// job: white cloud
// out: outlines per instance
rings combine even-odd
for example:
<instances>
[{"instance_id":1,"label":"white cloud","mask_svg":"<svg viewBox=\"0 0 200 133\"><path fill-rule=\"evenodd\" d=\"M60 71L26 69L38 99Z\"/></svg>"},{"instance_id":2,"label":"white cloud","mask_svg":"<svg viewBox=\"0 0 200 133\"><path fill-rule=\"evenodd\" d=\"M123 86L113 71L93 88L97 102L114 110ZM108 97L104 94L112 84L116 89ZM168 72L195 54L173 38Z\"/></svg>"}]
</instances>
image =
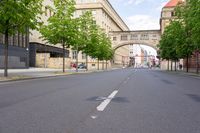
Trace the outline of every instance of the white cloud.
<instances>
[{"instance_id":1,"label":"white cloud","mask_svg":"<svg viewBox=\"0 0 200 133\"><path fill-rule=\"evenodd\" d=\"M130 4L138 5L146 0L127 0L129 1L124 4L127 5L132 5Z\"/></svg>"},{"instance_id":2,"label":"white cloud","mask_svg":"<svg viewBox=\"0 0 200 133\"><path fill-rule=\"evenodd\" d=\"M133 16L129 16L126 20L127 25L128 25L131 30L147 30L158 29L160 28L159 24L159 20L158 19L148 15L135 15Z\"/></svg>"},{"instance_id":3,"label":"white cloud","mask_svg":"<svg viewBox=\"0 0 200 133\"><path fill-rule=\"evenodd\" d=\"M130 0L126 1L127 2L123 1L124 3L124 5L136 5L136 6L141 4L145 2L155 2L155 0Z\"/></svg>"}]
</instances>

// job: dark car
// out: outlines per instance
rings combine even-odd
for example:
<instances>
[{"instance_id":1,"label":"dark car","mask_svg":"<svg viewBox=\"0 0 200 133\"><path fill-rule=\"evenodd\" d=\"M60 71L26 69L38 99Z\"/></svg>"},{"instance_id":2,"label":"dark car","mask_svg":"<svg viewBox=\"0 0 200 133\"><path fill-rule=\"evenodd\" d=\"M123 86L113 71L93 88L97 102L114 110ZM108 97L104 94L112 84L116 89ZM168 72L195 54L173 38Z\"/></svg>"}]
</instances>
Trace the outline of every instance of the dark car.
<instances>
[{"instance_id":1,"label":"dark car","mask_svg":"<svg viewBox=\"0 0 200 133\"><path fill-rule=\"evenodd\" d=\"M86 65L82 63L83 64L78 65L78 68L81 69L86 69Z\"/></svg>"}]
</instances>

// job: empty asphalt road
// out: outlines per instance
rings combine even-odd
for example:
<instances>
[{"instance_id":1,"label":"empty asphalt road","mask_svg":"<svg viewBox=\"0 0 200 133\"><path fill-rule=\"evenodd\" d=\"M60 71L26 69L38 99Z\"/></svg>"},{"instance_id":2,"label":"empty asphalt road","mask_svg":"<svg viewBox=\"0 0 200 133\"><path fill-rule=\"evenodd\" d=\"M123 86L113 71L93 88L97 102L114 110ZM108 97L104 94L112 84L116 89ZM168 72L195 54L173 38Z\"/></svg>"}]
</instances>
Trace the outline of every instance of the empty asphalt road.
<instances>
[{"instance_id":1,"label":"empty asphalt road","mask_svg":"<svg viewBox=\"0 0 200 133\"><path fill-rule=\"evenodd\" d=\"M155 70L141 69L121 69L112 71L96 73L81 74L65 76L15 82L7 83L0 83L0 133L200 133L200 79L195 77Z\"/></svg>"}]
</instances>

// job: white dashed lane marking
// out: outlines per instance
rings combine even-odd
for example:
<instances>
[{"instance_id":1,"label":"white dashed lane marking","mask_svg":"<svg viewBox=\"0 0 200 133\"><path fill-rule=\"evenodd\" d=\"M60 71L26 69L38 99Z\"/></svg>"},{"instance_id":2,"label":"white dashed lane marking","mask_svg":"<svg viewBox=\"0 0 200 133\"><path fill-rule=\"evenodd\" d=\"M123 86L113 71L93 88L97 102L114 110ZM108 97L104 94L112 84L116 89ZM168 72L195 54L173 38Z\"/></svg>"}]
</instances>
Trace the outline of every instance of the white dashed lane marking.
<instances>
[{"instance_id":1,"label":"white dashed lane marking","mask_svg":"<svg viewBox=\"0 0 200 133\"><path fill-rule=\"evenodd\" d=\"M111 101L115 96L118 92L118 90L116 90L112 92L99 106L98 105L96 109L98 110L96 111L104 111L104 110Z\"/></svg>"}]
</instances>

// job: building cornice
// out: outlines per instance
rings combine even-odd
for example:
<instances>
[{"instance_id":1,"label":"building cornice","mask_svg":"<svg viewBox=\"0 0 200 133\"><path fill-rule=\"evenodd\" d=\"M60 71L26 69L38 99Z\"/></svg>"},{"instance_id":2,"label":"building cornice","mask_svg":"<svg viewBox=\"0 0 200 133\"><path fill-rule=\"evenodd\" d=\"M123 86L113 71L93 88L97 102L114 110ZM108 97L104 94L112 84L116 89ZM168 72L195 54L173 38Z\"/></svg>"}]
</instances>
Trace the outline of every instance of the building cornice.
<instances>
[{"instance_id":1,"label":"building cornice","mask_svg":"<svg viewBox=\"0 0 200 133\"><path fill-rule=\"evenodd\" d=\"M108 4L115 13L117 15L127 28L128 30L129 28L123 20L116 11L112 5L109 1L110 0L104 0L107 1Z\"/></svg>"},{"instance_id":2,"label":"building cornice","mask_svg":"<svg viewBox=\"0 0 200 133\"><path fill-rule=\"evenodd\" d=\"M100 2L92 3L79 3L75 5L77 6L75 6L77 10L86 9L86 10L89 9L101 9L105 11L113 21L115 23L117 24L115 25L119 25L118 26L122 31L127 30L129 30L129 28L122 19L117 13L109 2L110 1L104 0L106 3L108 7L106 7L106 5ZM109 6L111 10L109 12ZM115 17L116 16L118 17Z\"/></svg>"},{"instance_id":3,"label":"building cornice","mask_svg":"<svg viewBox=\"0 0 200 133\"><path fill-rule=\"evenodd\" d=\"M136 33L141 32L149 32L147 33L152 32L160 32L160 29L153 29L151 30L141 30L127 31L123 31L123 33L132 33L130 32L135 33L138 32ZM121 33L121 31L111 31L108 33Z\"/></svg>"}]
</instances>

